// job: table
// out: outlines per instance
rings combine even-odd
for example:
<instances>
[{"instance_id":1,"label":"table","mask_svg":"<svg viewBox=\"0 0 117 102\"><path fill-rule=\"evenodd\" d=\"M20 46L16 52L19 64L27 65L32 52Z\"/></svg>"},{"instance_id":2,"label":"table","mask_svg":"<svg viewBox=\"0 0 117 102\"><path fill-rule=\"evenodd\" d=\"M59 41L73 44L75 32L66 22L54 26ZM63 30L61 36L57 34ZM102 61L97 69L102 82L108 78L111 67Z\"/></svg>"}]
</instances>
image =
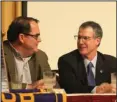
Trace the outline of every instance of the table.
<instances>
[{"instance_id":1,"label":"table","mask_svg":"<svg viewBox=\"0 0 117 102\"><path fill-rule=\"evenodd\" d=\"M67 97L67 102L117 102L117 95L115 94L68 94Z\"/></svg>"},{"instance_id":2,"label":"table","mask_svg":"<svg viewBox=\"0 0 117 102\"><path fill-rule=\"evenodd\" d=\"M2 93L2 102L117 102L117 98L116 94L85 94L87 93L81 94L65 94L63 93L64 94L58 93L46 93L32 90L31 91L29 90L22 90L18 92L18 89L16 93L14 89L14 91L7 93Z\"/></svg>"}]
</instances>

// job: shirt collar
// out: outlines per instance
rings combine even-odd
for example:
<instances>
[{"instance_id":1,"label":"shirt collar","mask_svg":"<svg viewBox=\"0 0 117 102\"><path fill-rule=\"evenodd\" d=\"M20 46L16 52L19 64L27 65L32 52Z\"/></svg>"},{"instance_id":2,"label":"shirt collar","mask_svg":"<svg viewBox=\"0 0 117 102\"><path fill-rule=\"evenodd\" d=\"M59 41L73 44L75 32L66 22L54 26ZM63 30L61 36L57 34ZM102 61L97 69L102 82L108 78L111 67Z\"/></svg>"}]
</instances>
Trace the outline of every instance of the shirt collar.
<instances>
[{"instance_id":1,"label":"shirt collar","mask_svg":"<svg viewBox=\"0 0 117 102\"><path fill-rule=\"evenodd\" d=\"M93 59L92 61L91 59L91 61L85 58L84 59L85 68L87 68L87 65L91 62L92 63L94 68L96 67L97 57L97 52L96 55Z\"/></svg>"},{"instance_id":2,"label":"shirt collar","mask_svg":"<svg viewBox=\"0 0 117 102\"><path fill-rule=\"evenodd\" d=\"M31 56L26 58L22 58L21 54L19 53L17 49L16 50L10 42L9 43L10 45L14 55L16 56L14 57L24 60L28 60L32 57Z\"/></svg>"}]
</instances>

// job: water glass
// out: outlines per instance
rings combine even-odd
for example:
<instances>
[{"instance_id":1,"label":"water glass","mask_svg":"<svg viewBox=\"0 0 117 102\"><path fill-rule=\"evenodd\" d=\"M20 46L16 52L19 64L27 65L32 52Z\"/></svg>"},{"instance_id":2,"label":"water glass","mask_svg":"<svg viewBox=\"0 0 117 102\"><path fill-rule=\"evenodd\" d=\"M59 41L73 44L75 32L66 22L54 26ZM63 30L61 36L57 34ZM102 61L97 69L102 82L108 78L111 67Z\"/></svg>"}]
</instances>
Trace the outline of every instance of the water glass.
<instances>
[{"instance_id":1,"label":"water glass","mask_svg":"<svg viewBox=\"0 0 117 102\"><path fill-rule=\"evenodd\" d=\"M46 71L44 72L43 73L43 77L45 88L50 89L52 89L56 84L56 73L51 71Z\"/></svg>"},{"instance_id":2,"label":"water glass","mask_svg":"<svg viewBox=\"0 0 117 102\"><path fill-rule=\"evenodd\" d=\"M117 74L115 73L111 73L111 82L113 89L112 88L112 93L116 93L117 88L116 90L117 86L116 88L116 82L117 78L116 80Z\"/></svg>"},{"instance_id":3,"label":"water glass","mask_svg":"<svg viewBox=\"0 0 117 102\"><path fill-rule=\"evenodd\" d=\"M22 89L22 83L11 82L10 85L11 83L11 88L14 89Z\"/></svg>"},{"instance_id":4,"label":"water glass","mask_svg":"<svg viewBox=\"0 0 117 102\"><path fill-rule=\"evenodd\" d=\"M1 79L2 83L2 92L9 92L9 87L7 74L5 68L2 68L1 71L2 71L1 75L2 73L1 77L2 81Z\"/></svg>"},{"instance_id":5,"label":"water glass","mask_svg":"<svg viewBox=\"0 0 117 102\"><path fill-rule=\"evenodd\" d=\"M111 82L112 84L116 84L116 77L117 77L116 73L111 73Z\"/></svg>"},{"instance_id":6,"label":"water glass","mask_svg":"<svg viewBox=\"0 0 117 102\"><path fill-rule=\"evenodd\" d=\"M11 89L22 89L22 84L23 74L19 80L19 78L17 74L15 77L15 81L11 81L10 83Z\"/></svg>"}]
</instances>

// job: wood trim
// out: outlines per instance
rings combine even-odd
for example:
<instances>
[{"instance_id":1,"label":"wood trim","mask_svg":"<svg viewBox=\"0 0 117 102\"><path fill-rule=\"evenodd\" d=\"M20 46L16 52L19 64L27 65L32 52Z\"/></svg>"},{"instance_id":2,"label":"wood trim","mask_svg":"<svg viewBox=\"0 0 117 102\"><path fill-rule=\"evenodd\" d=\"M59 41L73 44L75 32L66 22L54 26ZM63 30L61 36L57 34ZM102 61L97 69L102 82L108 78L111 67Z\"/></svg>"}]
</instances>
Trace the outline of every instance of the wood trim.
<instances>
[{"instance_id":1,"label":"wood trim","mask_svg":"<svg viewBox=\"0 0 117 102\"><path fill-rule=\"evenodd\" d=\"M22 16L28 17L27 16L27 1L22 1Z\"/></svg>"}]
</instances>

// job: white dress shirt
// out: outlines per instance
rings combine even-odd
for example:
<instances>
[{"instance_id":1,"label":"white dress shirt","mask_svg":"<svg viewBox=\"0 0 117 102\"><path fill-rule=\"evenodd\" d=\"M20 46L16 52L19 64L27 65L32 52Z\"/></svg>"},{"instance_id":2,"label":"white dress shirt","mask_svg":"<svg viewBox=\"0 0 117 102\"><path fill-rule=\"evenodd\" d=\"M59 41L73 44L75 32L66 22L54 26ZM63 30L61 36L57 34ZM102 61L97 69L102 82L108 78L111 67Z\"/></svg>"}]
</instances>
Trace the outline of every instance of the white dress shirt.
<instances>
[{"instance_id":1,"label":"white dress shirt","mask_svg":"<svg viewBox=\"0 0 117 102\"><path fill-rule=\"evenodd\" d=\"M30 84L32 83L30 71L28 61L29 61L31 57L23 58L22 57L18 51L13 47L11 43L10 44L12 48L13 53L16 64L17 74L17 80L20 82Z\"/></svg>"}]
</instances>

